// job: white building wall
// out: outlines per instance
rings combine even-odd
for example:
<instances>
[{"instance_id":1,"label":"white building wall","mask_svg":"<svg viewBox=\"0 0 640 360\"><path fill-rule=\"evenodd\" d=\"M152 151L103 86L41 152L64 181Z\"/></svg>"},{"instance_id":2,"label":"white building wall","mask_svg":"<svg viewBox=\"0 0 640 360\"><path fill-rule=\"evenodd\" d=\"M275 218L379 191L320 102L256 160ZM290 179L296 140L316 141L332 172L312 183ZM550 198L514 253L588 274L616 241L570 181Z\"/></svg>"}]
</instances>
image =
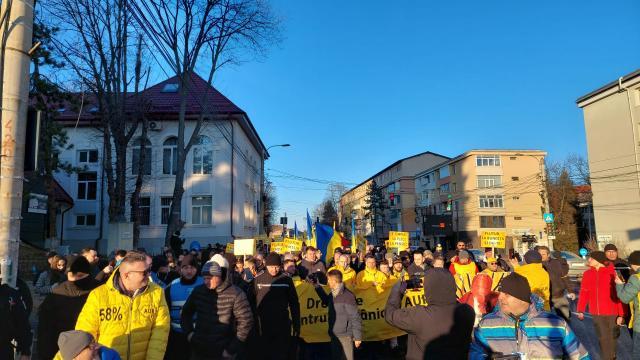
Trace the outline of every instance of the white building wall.
<instances>
[{"instance_id":1,"label":"white building wall","mask_svg":"<svg viewBox=\"0 0 640 360\"><path fill-rule=\"evenodd\" d=\"M259 218L259 204L261 156L236 121L219 121L205 124L199 134L209 137L213 143L212 174L193 174L193 150L188 154L185 166L186 171L182 204L182 219L187 223L181 232L188 246L191 241L198 241L203 245L211 243L225 243L231 239L231 164L232 150L231 141L235 143L234 164L234 179L233 234L236 238L249 237L257 234ZM94 129L81 127L74 129L68 129L69 143L74 144L74 148L61 152L61 158L78 167L78 150L94 149L99 151L99 163L90 165L88 170L97 172L98 182L98 193L95 200L78 200L78 175L61 173L56 176L61 185L74 199L75 205L64 217L63 244L75 249L94 245L100 237L100 195L104 197L102 208L103 222L99 250L104 253L114 249L106 249L108 233L108 197L101 181L102 171L101 162L103 158L100 133ZM148 132L148 138L151 144L151 175L146 177L141 192L141 197L150 197L150 224L141 226L140 246L152 251L158 251L164 243L166 225L161 224L161 197L172 197L175 179L175 175L163 175L163 142L169 138L177 135L177 121L163 121L161 130ZM193 225L192 200L193 196L212 196L212 219L210 225ZM127 194L133 193L136 177L132 172L132 152L130 147L127 156ZM77 226L76 221L77 215L96 213L96 224L92 226ZM185 132L187 140L193 130L195 122L187 122ZM245 157L258 172L249 171ZM130 206L127 200L126 211L128 221L130 214ZM239 156L240 150L245 156ZM245 206L249 201L252 206Z\"/></svg>"}]
</instances>

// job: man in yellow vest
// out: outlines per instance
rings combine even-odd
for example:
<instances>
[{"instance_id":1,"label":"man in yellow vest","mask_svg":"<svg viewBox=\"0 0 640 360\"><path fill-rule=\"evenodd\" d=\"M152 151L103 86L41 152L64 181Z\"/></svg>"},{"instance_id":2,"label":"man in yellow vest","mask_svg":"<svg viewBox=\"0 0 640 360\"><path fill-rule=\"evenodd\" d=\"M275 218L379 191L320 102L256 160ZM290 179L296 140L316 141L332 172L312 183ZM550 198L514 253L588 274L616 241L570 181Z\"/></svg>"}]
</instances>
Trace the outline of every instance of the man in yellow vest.
<instances>
[{"instance_id":1,"label":"man in yellow vest","mask_svg":"<svg viewBox=\"0 0 640 360\"><path fill-rule=\"evenodd\" d=\"M531 288L531 292L535 294L544 300L544 310L549 311L550 309L550 278L548 272L543 268L542 257L538 251L534 250L530 250L525 253L524 258L526 264L521 266L516 266L518 262L513 262L512 264L515 268L515 272L525 277L528 281Z\"/></svg>"},{"instance_id":2,"label":"man in yellow vest","mask_svg":"<svg viewBox=\"0 0 640 360\"><path fill-rule=\"evenodd\" d=\"M496 291L499 285L503 278L510 273L502 270L498 263L497 259L494 257L487 257L486 260L487 268L480 273L490 276L492 280L492 284L491 291Z\"/></svg>"},{"instance_id":3,"label":"man in yellow vest","mask_svg":"<svg viewBox=\"0 0 640 360\"><path fill-rule=\"evenodd\" d=\"M460 297L471 290L471 283L478 271L476 264L472 261L471 261L469 253L465 250L460 250L457 257L454 257L449 268L449 270L456 280L457 292L458 297Z\"/></svg>"},{"instance_id":4,"label":"man in yellow vest","mask_svg":"<svg viewBox=\"0 0 640 360\"><path fill-rule=\"evenodd\" d=\"M342 274L342 282L346 288L353 292L354 284L355 286L356 273L350 266L350 256L345 254L341 254L336 265L337 266L332 267L328 269L327 273L332 270L339 270Z\"/></svg>"},{"instance_id":5,"label":"man in yellow vest","mask_svg":"<svg viewBox=\"0 0 640 360\"><path fill-rule=\"evenodd\" d=\"M629 328L633 330L633 345L631 358L636 359L640 359L640 272L640 251L635 251L630 254L628 261L631 268L635 274L630 276L628 281L625 285L623 278L617 275L615 280L616 286L616 291L619 299L626 304L631 304L632 317L629 326Z\"/></svg>"},{"instance_id":6,"label":"man in yellow vest","mask_svg":"<svg viewBox=\"0 0 640 360\"><path fill-rule=\"evenodd\" d=\"M355 290L367 290L373 287L380 293L384 292L384 286L387 279L385 275L377 269L376 265L376 261L374 256L369 254L365 258L365 269L358 273L356 277L355 286Z\"/></svg>"}]
</instances>

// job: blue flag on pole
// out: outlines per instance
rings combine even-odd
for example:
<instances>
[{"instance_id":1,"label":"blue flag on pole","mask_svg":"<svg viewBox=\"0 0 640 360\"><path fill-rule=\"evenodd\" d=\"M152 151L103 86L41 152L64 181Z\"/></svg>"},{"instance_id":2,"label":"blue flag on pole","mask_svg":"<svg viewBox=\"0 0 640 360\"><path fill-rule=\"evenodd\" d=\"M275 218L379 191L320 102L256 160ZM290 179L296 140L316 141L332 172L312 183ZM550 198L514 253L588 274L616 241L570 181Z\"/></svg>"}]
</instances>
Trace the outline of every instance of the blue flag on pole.
<instances>
[{"instance_id":1,"label":"blue flag on pole","mask_svg":"<svg viewBox=\"0 0 640 360\"><path fill-rule=\"evenodd\" d=\"M308 212L308 209L306 213L307 217L307 237L308 239L312 239L313 237L313 228L312 221Z\"/></svg>"},{"instance_id":2,"label":"blue flag on pole","mask_svg":"<svg viewBox=\"0 0 640 360\"><path fill-rule=\"evenodd\" d=\"M294 221L294 238L296 239L298 238L298 234L297 221Z\"/></svg>"}]
</instances>

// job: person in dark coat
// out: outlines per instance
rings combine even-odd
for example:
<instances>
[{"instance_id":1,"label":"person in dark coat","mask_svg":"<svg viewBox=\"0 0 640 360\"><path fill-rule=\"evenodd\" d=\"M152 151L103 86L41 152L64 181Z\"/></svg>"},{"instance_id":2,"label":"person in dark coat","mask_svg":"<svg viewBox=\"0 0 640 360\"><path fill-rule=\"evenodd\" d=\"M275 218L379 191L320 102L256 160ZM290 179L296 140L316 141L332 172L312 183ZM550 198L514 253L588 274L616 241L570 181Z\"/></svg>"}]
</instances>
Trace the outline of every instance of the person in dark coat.
<instances>
[{"instance_id":1,"label":"person in dark coat","mask_svg":"<svg viewBox=\"0 0 640 360\"><path fill-rule=\"evenodd\" d=\"M416 250L413 254L413 261L406 270L410 277L422 277L425 271L432 267L426 263L424 257L423 252Z\"/></svg>"},{"instance_id":2,"label":"person in dark coat","mask_svg":"<svg viewBox=\"0 0 640 360\"><path fill-rule=\"evenodd\" d=\"M100 282L90 275L91 268L85 257L79 256L68 256L67 261L67 280L56 287L46 297L40 306L38 314L38 339L37 343L38 353L41 359L52 359L58 350L57 340L60 333L74 329L78 317L84 305L91 290L99 286Z\"/></svg>"},{"instance_id":3,"label":"person in dark coat","mask_svg":"<svg viewBox=\"0 0 640 360\"><path fill-rule=\"evenodd\" d=\"M270 253L265 260L266 271L259 275L254 279L249 298L255 311L256 319L256 334L258 338L258 349L269 349L269 351L261 353L263 359L286 359L292 342L292 337L297 338L300 333L300 311L298 297L292 279L281 271L282 263L280 256L275 253Z\"/></svg>"},{"instance_id":4,"label":"person in dark coat","mask_svg":"<svg viewBox=\"0 0 640 360\"><path fill-rule=\"evenodd\" d=\"M546 246L537 246L536 248L542 258L543 268L549 273L550 283L550 303L556 314L569 321L570 313L570 306L568 297L575 299L575 295L571 290L571 286L568 275L569 268L567 263L563 262L559 259L555 259L550 256L550 249Z\"/></svg>"},{"instance_id":5,"label":"person in dark coat","mask_svg":"<svg viewBox=\"0 0 640 360\"><path fill-rule=\"evenodd\" d=\"M420 360L428 358L439 359L467 359L475 317L474 311L468 304L459 304L456 300L456 286L454 278L447 270L434 268L427 271L424 277L425 298L428 305L404 308L401 309L401 301L407 286L406 282L400 281L393 287L387 302L385 312L385 320L391 325L408 333L408 346L406 360Z\"/></svg>"},{"instance_id":6,"label":"person in dark coat","mask_svg":"<svg viewBox=\"0 0 640 360\"><path fill-rule=\"evenodd\" d=\"M304 258L300 262L298 269L298 273L303 280L306 279L309 274L319 273L323 274L320 276L323 277L326 273L326 268L324 263L316 258L316 250L313 246L306 247Z\"/></svg>"},{"instance_id":7,"label":"person in dark coat","mask_svg":"<svg viewBox=\"0 0 640 360\"><path fill-rule=\"evenodd\" d=\"M628 262L625 260L618 257L618 250L615 244L607 244L604 248L605 255L609 263L613 265L617 273L623 278L625 282L628 280L632 273Z\"/></svg>"},{"instance_id":8,"label":"person in dark coat","mask_svg":"<svg viewBox=\"0 0 640 360\"><path fill-rule=\"evenodd\" d=\"M0 359L14 359L14 350L21 354L21 359L28 359L31 354L32 333L24 303L22 302L20 293L7 284L2 284L0 287L0 319L2 319L2 324L0 327ZM17 345L15 349L11 341L15 341Z\"/></svg>"},{"instance_id":9,"label":"person in dark coat","mask_svg":"<svg viewBox=\"0 0 640 360\"><path fill-rule=\"evenodd\" d=\"M361 345L362 339L362 323L360 315L358 311L355 295L345 287L342 281L342 271L335 269L330 271L327 275L328 284L331 290L330 294L326 293L317 281L314 283L316 291L324 306L328 306L328 317L329 323L328 330L331 341L331 347L332 359L341 360L353 360L354 357L353 346L357 348Z\"/></svg>"},{"instance_id":10,"label":"person in dark coat","mask_svg":"<svg viewBox=\"0 0 640 360\"><path fill-rule=\"evenodd\" d=\"M175 231L173 235L171 236L170 241L170 246L173 252L176 256L180 254L182 254L182 246L185 242L185 240L180 237L180 231Z\"/></svg>"},{"instance_id":11,"label":"person in dark coat","mask_svg":"<svg viewBox=\"0 0 640 360\"><path fill-rule=\"evenodd\" d=\"M204 279L204 284L196 287L188 298L182 309L181 322L182 329L191 345L191 360L232 358L241 353L253 325L253 318L250 305L244 292L236 286L232 285L227 270L214 261L209 261L203 267L201 273Z\"/></svg>"}]
</instances>

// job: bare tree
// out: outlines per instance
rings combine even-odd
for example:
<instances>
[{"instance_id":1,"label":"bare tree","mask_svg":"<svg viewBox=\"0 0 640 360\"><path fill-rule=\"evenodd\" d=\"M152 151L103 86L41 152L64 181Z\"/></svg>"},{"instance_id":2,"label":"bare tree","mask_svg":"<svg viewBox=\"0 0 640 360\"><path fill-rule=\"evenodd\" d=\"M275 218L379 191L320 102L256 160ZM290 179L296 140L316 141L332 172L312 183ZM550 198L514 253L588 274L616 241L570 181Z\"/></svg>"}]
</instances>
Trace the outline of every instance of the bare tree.
<instances>
[{"instance_id":1,"label":"bare tree","mask_svg":"<svg viewBox=\"0 0 640 360\"><path fill-rule=\"evenodd\" d=\"M129 40L137 37L127 5L128 0L50 0L48 8L50 20L62 30L54 42L58 57L62 58L80 82L87 99L95 100L96 114L100 119L98 128L101 133L103 148L103 164L109 201L108 213L110 222L125 221L125 211L127 184L126 164L128 144L138 128L138 124L128 109L133 87L138 92L138 85L143 75L136 71L135 61L141 57L142 48Z\"/></svg>"},{"instance_id":2,"label":"bare tree","mask_svg":"<svg viewBox=\"0 0 640 360\"><path fill-rule=\"evenodd\" d=\"M272 13L266 2L258 0L130 0L129 6L138 24L153 44L154 52L160 55L158 61L161 66L168 66L170 70L178 79L180 105L178 117L177 152L177 171L165 241L168 244L172 234L184 226L181 211L182 198L184 193L185 164L187 155L199 137L204 121L208 120L215 124L233 147L233 142L224 135L228 130L219 126L216 121L216 109L212 108L208 99L210 93L206 91L202 96L195 97L191 94L192 80L196 69L206 72L206 82L211 87L216 71L227 64L240 63L242 54L254 54L263 52L266 45L276 40L279 32L279 23ZM194 129L188 137L185 133L187 102L191 98L200 104L200 114L196 117Z\"/></svg>"}]
</instances>

